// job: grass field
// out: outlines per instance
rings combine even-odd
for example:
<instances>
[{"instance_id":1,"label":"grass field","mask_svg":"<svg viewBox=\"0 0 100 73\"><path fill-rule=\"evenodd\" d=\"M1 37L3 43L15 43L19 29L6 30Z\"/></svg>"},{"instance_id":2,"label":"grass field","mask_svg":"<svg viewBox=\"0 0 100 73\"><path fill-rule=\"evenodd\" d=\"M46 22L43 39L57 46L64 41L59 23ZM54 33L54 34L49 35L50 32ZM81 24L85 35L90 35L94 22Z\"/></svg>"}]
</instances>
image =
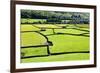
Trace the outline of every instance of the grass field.
<instances>
[{"instance_id":1,"label":"grass field","mask_svg":"<svg viewBox=\"0 0 100 73\"><path fill-rule=\"evenodd\" d=\"M40 33L44 35L53 43L53 46L50 46L50 50L51 54L53 53L53 55L48 56L40 57L34 57L21 59L22 64L23 63L30 62L44 62L61 61L78 60L88 60L90 57L89 53L84 53L88 51L89 51L89 25L87 24L79 24L76 26L75 26L72 24L58 24L60 25L56 24L55 25L49 24L21 24L21 46L31 46L40 45L44 45L47 41L43 36L39 34ZM49 54L47 52L47 47L31 47L29 48L21 48L21 53L24 53L23 57L24 56L32 56L45 55ZM63 54L54 55L54 52L55 53L65 53ZM41 31L42 28L45 28L45 31ZM67 54L66 54L67 52L72 52ZM62 28L64 26L67 28ZM35 32L36 31L40 32L39 33Z\"/></svg>"},{"instance_id":2,"label":"grass field","mask_svg":"<svg viewBox=\"0 0 100 73\"><path fill-rule=\"evenodd\" d=\"M21 22L22 24L27 23L32 23L41 22L45 22L47 20L45 19L30 19L26 18L28 19L21 19Z\"/></svg>"}]
</instances>

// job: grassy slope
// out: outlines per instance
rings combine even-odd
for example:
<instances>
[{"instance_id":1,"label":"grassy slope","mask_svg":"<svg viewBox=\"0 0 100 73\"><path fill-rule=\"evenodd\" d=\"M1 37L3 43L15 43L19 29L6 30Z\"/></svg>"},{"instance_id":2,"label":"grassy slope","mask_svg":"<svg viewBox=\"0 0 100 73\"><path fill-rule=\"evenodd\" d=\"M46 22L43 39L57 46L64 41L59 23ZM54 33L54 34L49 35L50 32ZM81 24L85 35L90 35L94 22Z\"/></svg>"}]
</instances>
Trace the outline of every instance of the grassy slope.
<instances>
[{"instance_id":1,"label":"grassy slope","mask_svg":"<svg viewBox=\"0 0 100 73\"><path fill-rule=\"evenodd\" d=\"M53 35L51 36L46 36L48 37L50 41L52 41L54 45L50 48L50 50L52 53L55 52L62 52L77 51L88 51L89 49L89 37L80 36L64 35ZM22 62L36 62L51 61L57 61L72 60L82 60L89 59L89 54L83 54L79 53L81 54L66 54L53 56L43 57L31 58L27 59L23 59ZM31 32L32 33L26 33L28 34L24 33L24 35L22 37L23 42L25 46L26 45L29 45L30 43L31 41L31 45L36 42L38 43L39 40L42 40L41 44L42 42L43 44L43 37L39 36L37 38L37 34L35 32L35 34ZM41 49L28 48L27 50L21 50L27 54L24 55L40 55L47 54L46 51L45 47L43 48L38 47ZM56 29L55 32L59 32L68 33L77 34L84 33L84 31L81 31L73 29L66 29L68 30L64 29ZM25 30L29 31L34 29L31 28L35 28L34 30L38 28L36 28L31 25L32 26L26 25L21 25L22 29L21 27L21 31ZM45 31L40 32L46 35L49 34L53 34L53 33L51 29L46 29L46 31ZM32 42L33 37L35 37L35 38ZM30 38L27 40L25 38ZM87 30L86 28L85 30ZM23 39L24 39L25 39L24 41ZM29 44L28 43L29 41Z\"/></svg>"},{"instance_id":2,"label":"grassy slope","mask_svg":"<svg viewBox=\"0 0 100 73\"><path fill-rule=\"evenodd\" d=\"M47 51L46 47L40 47L36 48L29 48L23 49L20 51L24 53L24 56L30 56L43 55L47 55Z\"/></svg>"},{"instance_id":3,"label":"grassy slope","mask_svg":"<svg viewBox=\"0 0 100 73\"><path fill-rule=\"evenodd\" d=\"M33 25L29 25L23 24L25 25L21 25L21 31L38 31L39 29L35 27L31 26Z\"/></svg>"},{"instance_id":4,"label":"grassy slope","mask_svg":"<svg viewBox=\"0 0 100 73\"><path fill-rule=\"evenodd\" d=\"M46 19L21 19L21 23L28 23L26 22L31 23L41 21L42 22L46 21Z\"/></svg>"},{"instance_id":5,"label":"grassy slope","mask_svg":"<svg viewBox=\"0 0 100 73\"><path fill-rule=\"evenodd\" d=\"M48 38L52 41L53 41L54 46L51 48L51 51L54 52L70 52L73 51L71 52L78 51L88 51L89 49L89 38L85 37L78 36L74 36L64 35L66 36L60 35L53 35L55 36L51 36ZM59 39L61 40L58 40ZM56 48L56 49L55 50L55 48Z\"/></svg>"},{"instance_id":6,"label":"grassy slope","mask_svg":"<svg viewBox=\"0 0 100 73\"><path fill-rule=\"evenodd\" d=\"M76 54L65 54L59 55L55 55L44 57L40 57L32 58L22 59L23 64L24 63L31 62L49 62L60 61L64 61L77 60L88 60L89 58L89 54L78 53Z\"/></svg>"},{"instance_id":7,"label":"grassy slope","mask_svg":"<svg viewBox=\"0 0 100 73\"><path fill-rule=\"evenodd\" d=\"M35 32L29 32L27 33L21 33L21 46L26 46L39 45L44 44L46 41L46 39L42 36L39 34ZM32 41L32 39L33 39L33 40Z\"/></svg>"}]
</instances>

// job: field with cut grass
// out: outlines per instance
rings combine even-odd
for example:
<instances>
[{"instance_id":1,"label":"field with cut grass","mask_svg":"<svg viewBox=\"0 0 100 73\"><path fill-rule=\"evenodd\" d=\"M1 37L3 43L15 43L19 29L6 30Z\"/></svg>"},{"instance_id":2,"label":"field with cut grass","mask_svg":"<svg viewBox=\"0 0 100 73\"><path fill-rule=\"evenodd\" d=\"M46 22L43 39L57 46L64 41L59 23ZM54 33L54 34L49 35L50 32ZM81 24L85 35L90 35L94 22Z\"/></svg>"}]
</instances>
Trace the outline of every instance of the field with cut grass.
<instances>
[{"instance_id":1,"label":"field with cut grass","mask_svg":"<svg viewBox=\"0 0 100 73\"><path fill-rule=\"evenodd\" d=\"M61 61L78 60L88 60L90 58L89 51L89 43L90 45L89 40L90 40L89 37L89 25L87 24L76 24L78 25L70 24L21 24L21 57L22 57L21 61L22 63L31 62L44 62ZM37 44L38 45L46 45L46 44L48 40L54 45L50 46L49 45L49 50L51 54L51 55L48 56L47 47L48 46L44 46L40 47L42 46L36 47ZM34 45L35 47L33 47Z\"/></svg>"}]
</instances>

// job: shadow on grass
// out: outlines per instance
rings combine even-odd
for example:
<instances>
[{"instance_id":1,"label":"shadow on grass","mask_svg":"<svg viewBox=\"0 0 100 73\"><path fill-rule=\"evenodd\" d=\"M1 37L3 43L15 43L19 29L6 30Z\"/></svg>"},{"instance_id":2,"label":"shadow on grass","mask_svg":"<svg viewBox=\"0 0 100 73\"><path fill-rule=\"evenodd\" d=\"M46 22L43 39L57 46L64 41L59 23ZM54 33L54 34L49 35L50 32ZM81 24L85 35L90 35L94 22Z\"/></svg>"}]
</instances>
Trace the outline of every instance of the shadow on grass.
<instances>
[{"instance_id":1,"label":"shadow on grass","mask_svg":"<svg viewBox=\"0 0 100 73\"><path fill-rule=\"evenodd\" d=\"M20 58L22 59L30 58L41 57L51 56L64 54L69 54L82 53L91 53L88 51L76 51L74 52L62 52L56 53L52 53L49 55L43 55L31 56L26 56Z\"/></svg>"}]
</instances>

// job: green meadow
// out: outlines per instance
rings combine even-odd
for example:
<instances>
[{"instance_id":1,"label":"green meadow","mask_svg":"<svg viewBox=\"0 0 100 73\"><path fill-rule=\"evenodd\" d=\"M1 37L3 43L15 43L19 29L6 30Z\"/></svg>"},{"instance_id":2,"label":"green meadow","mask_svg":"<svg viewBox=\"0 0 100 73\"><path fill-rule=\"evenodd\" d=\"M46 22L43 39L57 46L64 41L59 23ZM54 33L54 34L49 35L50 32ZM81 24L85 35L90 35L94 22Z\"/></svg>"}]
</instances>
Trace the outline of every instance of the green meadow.
<instances>
[{"instance_id":1,"label":"green meadow","mask_svg":"<svg viewBox=\"0 0 100 73\"><path fill-rule=\"evenodd\" d=\"M44 36L40 35L42 34L43 34L44 35L48 38L48 40L52 42L54 44L51 46L49 46L49 48L51 55L42 57L43 56L38 57L22 58L21 61L22 63L33 62L47 62L60 61L83 60L89 60L90 56L89 53L85 53L83 52L88 52L89 50L89 43L90 45L89 40L90 40L89 37L89 25L87 24L76 24L78 25L70 24L54 24L56 25L52 24L21 24L21 47L24 46L31 46L40 45L44 45L47 41ZM45 46L43 47L31 47L21 48L21 57L32 56L44 55L48 55L47 51L47 47ZM53 55L56 53L64 53L62 54ZM41 30L42 28L46 30L42 31ZM63 26L67 28L62 28ZM71 52L72 53L67 53L67 52ZM37 31L40 32L38 33L37 34ZM41 34L40 34L39 33L41 33Z\"/></svg>"}]
</instances>

